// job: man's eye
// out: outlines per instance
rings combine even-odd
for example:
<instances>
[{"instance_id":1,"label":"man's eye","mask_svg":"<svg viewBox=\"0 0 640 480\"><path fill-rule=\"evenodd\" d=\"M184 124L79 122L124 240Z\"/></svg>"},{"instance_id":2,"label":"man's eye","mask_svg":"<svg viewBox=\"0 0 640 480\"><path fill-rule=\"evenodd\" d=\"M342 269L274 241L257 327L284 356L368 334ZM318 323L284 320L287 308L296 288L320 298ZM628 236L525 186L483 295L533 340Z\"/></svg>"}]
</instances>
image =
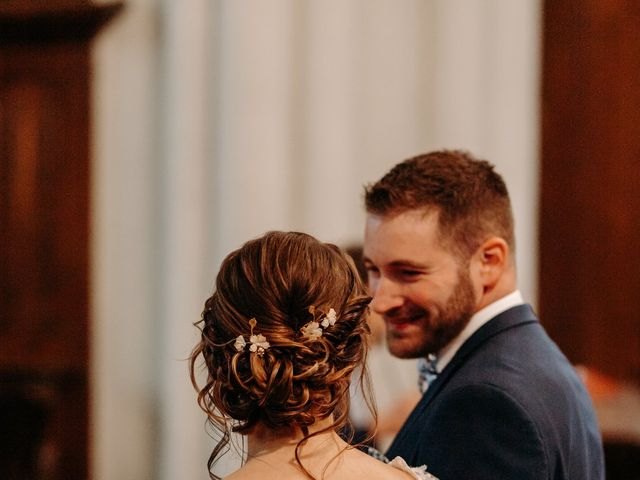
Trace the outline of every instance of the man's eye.
<instances>
[{"instance_id":1,"label":"man's eye","mask_svg":"<svg viewBox=\"0 0 640 480\"><path fill-rule=\"evenodd\" d=\"M375 277L379 275L379 272L377 268L373 267L367 267L366 270L368 277Z\"/></svg>"},{"instance_id":2,"label":"man's eye","mask_svg":"<svg viewBox=\"0 0 640 480\"><path fill-rule=\"evenodd\" d=\"M372 265L368 264L364 266L367 273L373 273L378 272L378 268Z\"/></svg>"},{"instance_id":3,"label":"man's eye","mask_svg":"<svg viewBox=\"0 0 640 480\"><path fill-rule=\"evenodd\" d=\"M421 273L420 271L412 270L403 270L400 272L402 276L409 277L414 277L420 275Z\"/></svg>"}]
</instances>

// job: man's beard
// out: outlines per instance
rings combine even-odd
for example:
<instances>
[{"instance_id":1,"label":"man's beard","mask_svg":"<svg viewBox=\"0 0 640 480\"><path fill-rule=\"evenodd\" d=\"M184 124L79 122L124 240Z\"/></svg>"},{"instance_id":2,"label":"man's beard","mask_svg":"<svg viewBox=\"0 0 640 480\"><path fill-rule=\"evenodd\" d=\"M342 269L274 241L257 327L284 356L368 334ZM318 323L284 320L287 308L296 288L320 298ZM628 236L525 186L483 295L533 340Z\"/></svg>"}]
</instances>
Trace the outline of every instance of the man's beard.
<instances>
[{"instance_id":1,"label":"man's beard","mask_svg":"<svg viewBox=\"0 0 640 480\"><path fill-rule=\"evenodd\" d=\"M413 345L394 345L394 334L388 330L387 337L390 353L400 358L414 358L425 357L431 353L437 353L456 337L466 326L474 313L475 301L472 283L467 271L463 270L459 276L458 281L451 296L443 309L438 312L424 311L426 318L423 337Z\"/></svg>"}]
</instances>

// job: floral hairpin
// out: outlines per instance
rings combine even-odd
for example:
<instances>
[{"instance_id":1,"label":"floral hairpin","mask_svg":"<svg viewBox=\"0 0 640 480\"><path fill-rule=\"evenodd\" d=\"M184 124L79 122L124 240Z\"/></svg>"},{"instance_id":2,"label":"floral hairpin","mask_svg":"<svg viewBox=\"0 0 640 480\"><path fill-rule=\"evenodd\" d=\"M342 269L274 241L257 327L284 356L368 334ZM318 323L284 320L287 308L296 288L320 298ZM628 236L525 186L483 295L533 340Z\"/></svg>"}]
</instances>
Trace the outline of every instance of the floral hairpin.
<instances>
[{"instance_id":1,"label":"floral hairpin","mask_svg":"<svg viewBox=\"0 0 640 480\"><path fill-rule=\"evenodd\" d=\"M249 351L256 353L260 356L263 356L265 351L270 347L270 344L262 334L254 334L254 328L257 324L256 318L251 318L249 322L251 330L249 338ZM247 343L242 335L240 335L235 339L234 346L238 352L244 351Z\"/></svg>"},{"instance_id":2,"label":"floral hairpin","mask_svg":"<svg viewBox=\"0 0 640 480\"><path fill-rule=\"evenodd\" d=\"M309 322L302 327L301 330L303 336L311 340L316 340L322 336L323 330L335 324L337 320L337 312L332 308L330 308L328 313L318 321L317 319ZM316 310L314 306L309 307L309 313L315 316Z\"/></svg>"}]
</instances>

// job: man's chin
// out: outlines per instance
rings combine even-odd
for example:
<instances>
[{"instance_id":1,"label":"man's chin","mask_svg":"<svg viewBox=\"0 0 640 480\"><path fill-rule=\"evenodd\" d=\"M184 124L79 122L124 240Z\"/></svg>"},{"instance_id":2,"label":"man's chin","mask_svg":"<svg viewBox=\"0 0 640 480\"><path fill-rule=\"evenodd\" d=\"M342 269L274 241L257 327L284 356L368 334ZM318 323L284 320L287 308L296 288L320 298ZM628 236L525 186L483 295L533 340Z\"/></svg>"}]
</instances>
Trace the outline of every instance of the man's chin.
<instances>
[{"instance_id":1,"label":"man's chin","mask_svg":"<svg viewBox=\"0 0 640 480\"><path fill-rule=\"evenodd\" d=\"M406 360L418 358L422 357L422 355L416 355L412 352L399 351L395 351L389 350L392 356L393 356L400 359L406 359Z\"/></svg>"},{"instance_id":2,"label":"man's chin","mask_svg":"<svg viewBox=\"0 0 640 480\"><path fill-rule=\"evenodd\" d=\"M424 336L418 339L413 335L396 335L388 330L386 339L388 351L395 357L403 359L410 359L426 357L427 355L432 353L437 354L450 338L443 339L430 336ZM446 340L444 343L439 340Z\"/></svg>"},{"instance_id":3,"label":"man's chin","mask_svg":"<svg viewBox=\"0 0 640 480\"><path fill-rule=\"evenodd\" d=\"M395 357L403 359L411 359L423 357L430 353L425 351L424 347L412 345L404 345L397 342L389 341L387 345L390 353Z\"/></svg>"}]
</instances>

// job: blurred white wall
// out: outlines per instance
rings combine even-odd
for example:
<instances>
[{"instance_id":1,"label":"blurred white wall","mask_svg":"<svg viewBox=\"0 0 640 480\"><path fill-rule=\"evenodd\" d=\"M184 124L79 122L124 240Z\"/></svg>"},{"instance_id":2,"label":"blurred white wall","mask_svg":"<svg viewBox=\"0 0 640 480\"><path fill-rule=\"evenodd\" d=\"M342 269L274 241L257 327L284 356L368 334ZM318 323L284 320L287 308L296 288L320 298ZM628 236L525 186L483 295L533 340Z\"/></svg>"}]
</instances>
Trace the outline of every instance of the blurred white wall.
<instances>
[{"instance_id":1,"label":"blurred white wall","mask_svg":"<svg viewBox=\"0 0 640 480\"><path fill-rule=\"evenodd\" d=\"M94 51L93 290L93 467L96 480L206 478L205 463L211 447L188 379L186 358L198 337L194 327L222 257L248 239L271 229L297 229L343 245L361 241L363 219L362 187L405 158L437 148L464 148L495 163L509 185L515 210L520 284L526 298L536 301L540 0L271 0L127 0L124 12L98 36ZM232 459L219 472L234 467Z\"/></svg>"}]
</instances>

